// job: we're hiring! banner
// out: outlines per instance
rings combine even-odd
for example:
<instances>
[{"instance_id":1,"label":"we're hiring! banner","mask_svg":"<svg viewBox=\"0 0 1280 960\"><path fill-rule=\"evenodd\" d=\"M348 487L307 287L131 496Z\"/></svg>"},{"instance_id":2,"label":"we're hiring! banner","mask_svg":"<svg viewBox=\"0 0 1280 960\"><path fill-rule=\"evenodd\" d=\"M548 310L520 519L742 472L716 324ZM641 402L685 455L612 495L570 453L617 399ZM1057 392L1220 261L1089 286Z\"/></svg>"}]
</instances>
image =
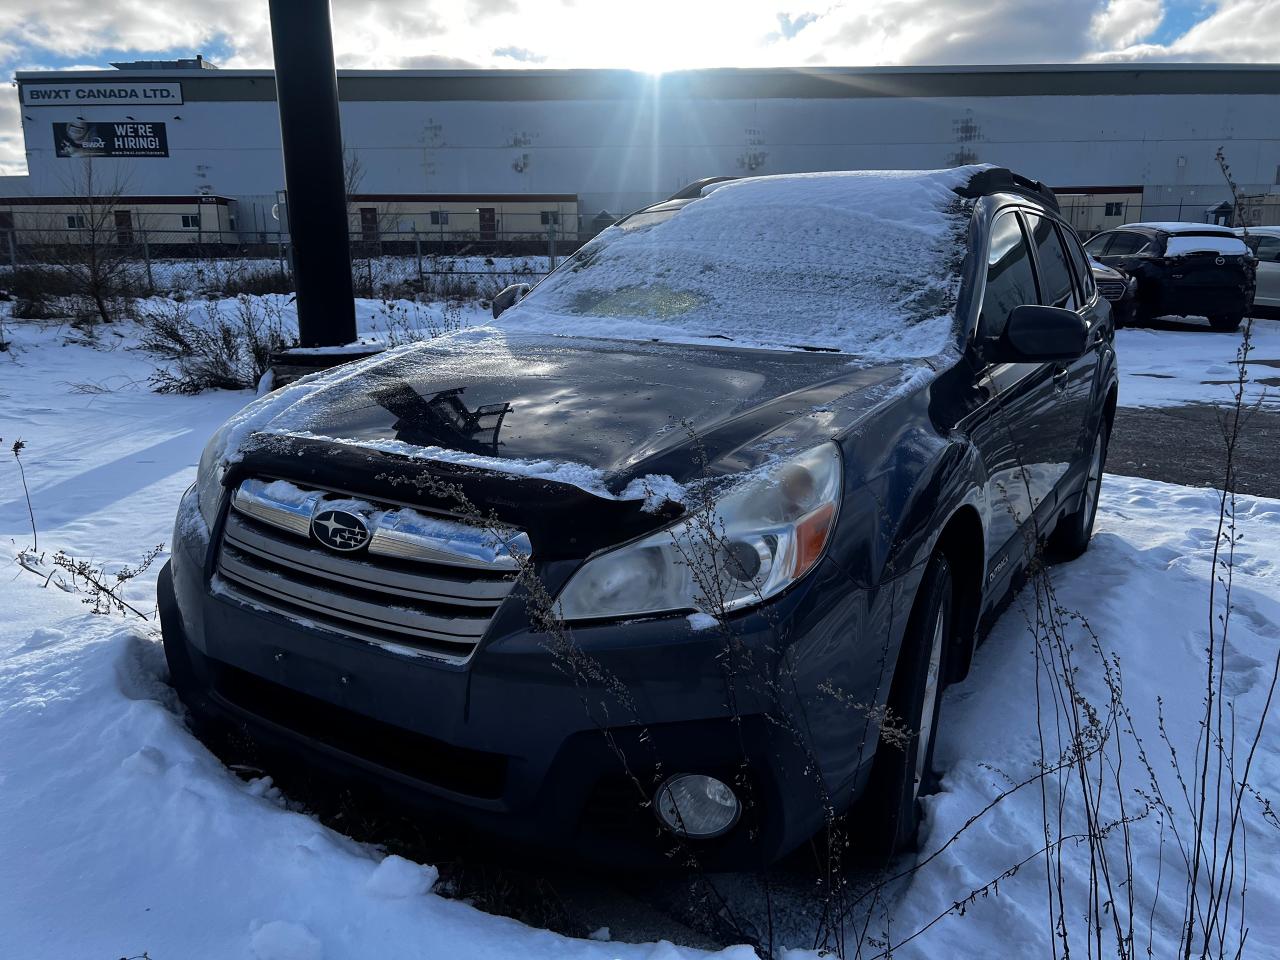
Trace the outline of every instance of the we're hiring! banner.
<instances>
[{"instance_id":1,"label":"we're hiring! banner","mask_svg":"<svg viewBox=\"0 0 1280 960\"><path fill-rule=\"evenodd\" d=\"M84 157L169 157L165 124L160 122L108 121L92 121L76 120L66 123L53 123L56 156L63 158Z\"/></svg>"}]
</instances>

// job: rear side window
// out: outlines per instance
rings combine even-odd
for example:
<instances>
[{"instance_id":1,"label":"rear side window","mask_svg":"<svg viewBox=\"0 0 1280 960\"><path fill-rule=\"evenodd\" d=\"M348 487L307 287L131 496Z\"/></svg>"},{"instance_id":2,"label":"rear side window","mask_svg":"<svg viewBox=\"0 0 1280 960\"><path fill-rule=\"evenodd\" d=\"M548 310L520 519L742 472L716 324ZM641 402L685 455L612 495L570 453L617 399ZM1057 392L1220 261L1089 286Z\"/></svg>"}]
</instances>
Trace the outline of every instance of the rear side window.
<instances>
[{"instance_id":1,"label":"rear side window","mask_svg":"<svg viewBox=\"0 0 1280 960\"><path fill-rule=\"evenodd\" d=\"M979 336L984 337L996 337L1002 334L1010 312L1017 306L1038 303L1036 284L1027 244L1018 218L1014 212L1009 211L1000 215L994 222L991 233L986 283L979 323Z\"/></svg>"},{"instance_id":2,"label":"rear side window","mask_svg":"<svg viewBox=\"0 0 1280 960\"><path fill-rule=\"evenodd\" d=\"M1143 235L1129 232L1116 232L1111 243L1106 252L1106 256L1119 256L1137 254L1149 246L1149 239Z\"/></svg>"},{"instance_id":3,"label":"rear side window","mask_svg":"<svg viewBox=\"0 0 1280 960\"><path fill-rule=\"evenodd\" d=\"M1087 302L1092 300L1095 292L1095 283L1093 273L1077 237L1073 232L1060 228L1060 232L1065 243L1077 277L1082 297Z\"/></svg>"},{"instance_id":4,"label":"rear side window","mask_svg":"<svg viewBox=\"0 0 1280 960\"><path fill-rule=\"evenodd\" d=\"M1249 238L1248 242L1258 260L1265 262L1280 262L1280 237L1266 236L1255 236Z\"/></svg>"},{"instance_id":5,"label":"rear side window","mask_svg":"<svg viewBox=\"0 0 1280 960\"><path fill-rule=\"evenodd\" d=\"M1077 305L1074 290L1070 262L1053 220L1028 213L1026 220L1036 248L1042 304L1067 309L1075 309Z\"/></svg>"},{"instance_id":6,"label":"rear side window","mask_svg":"<svg viewBox=\"0 0 1280 960\"><path fill-rule=\"evenodd\" d=\"M1093 257L1100 257L1106 254L1107 247L1111 240L1115 237L1114 233L1108 232L1098 234L1089 239L1084 245L1085 250Z\"/></svg>"}]
</instances>

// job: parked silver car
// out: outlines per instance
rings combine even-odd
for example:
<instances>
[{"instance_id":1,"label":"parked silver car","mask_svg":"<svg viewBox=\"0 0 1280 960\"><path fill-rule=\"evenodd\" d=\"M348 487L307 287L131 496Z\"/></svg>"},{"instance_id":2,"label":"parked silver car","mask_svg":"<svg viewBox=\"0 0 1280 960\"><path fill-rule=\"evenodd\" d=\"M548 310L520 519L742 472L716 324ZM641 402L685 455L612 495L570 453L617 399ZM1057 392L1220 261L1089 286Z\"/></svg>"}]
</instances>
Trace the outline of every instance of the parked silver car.
<instances>
[{"instance_id":1,"label":"parked silver car","mask_svg":"<svg viewBox=\"0 0 1280 960\"><path fill-rule=\"evenodd\" d=\"M1280 226L1259 226L1247 228L1247 237L1243 228L1236 228L1235 233L1243 238L1257 260L1256 273L1256 289L1254 299L1254 305L1275 309L1280 308Z\"/></svg>"}]
</instances>

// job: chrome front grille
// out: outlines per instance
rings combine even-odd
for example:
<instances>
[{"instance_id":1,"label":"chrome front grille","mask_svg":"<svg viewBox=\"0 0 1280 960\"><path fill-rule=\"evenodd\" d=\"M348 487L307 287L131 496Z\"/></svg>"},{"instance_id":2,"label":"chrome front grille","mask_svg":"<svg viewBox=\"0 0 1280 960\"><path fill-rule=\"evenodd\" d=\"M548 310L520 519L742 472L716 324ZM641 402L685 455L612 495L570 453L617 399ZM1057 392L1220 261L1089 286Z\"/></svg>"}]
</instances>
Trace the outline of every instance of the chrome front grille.
<instances>
[{"instance_id":1,"label":"chrome front grille","mask_svg":"<svg viewBox=\"0 0 1280 960\"><path fill-rule=\"evenodd\" d=\"M333 491L300 488L286 482L249 479L235 489L218 550L216 588L237 601L276 612L409 655L433 657L460 664L472 655L498 608L513 588L519 568L518 555L528 556L528 537L514 531L491 532L401 506L372 503ZM367 545L357 552L338 553L321 545L311 534L311 516L336 507L360 516L371 532Z\"/></svg>"},{"instance_id":2,"label":"chrome front grille","mask_svg":"<svg viewBox=\"0 0 1280 960\"><path fill-rule=\"evenodd\" d=\"M1126 285L1123 281L1115 280L1099 280L1097 285L1102 297L1113 303L1122 299L1126 290Z\"/></svg>"}]
</instances>

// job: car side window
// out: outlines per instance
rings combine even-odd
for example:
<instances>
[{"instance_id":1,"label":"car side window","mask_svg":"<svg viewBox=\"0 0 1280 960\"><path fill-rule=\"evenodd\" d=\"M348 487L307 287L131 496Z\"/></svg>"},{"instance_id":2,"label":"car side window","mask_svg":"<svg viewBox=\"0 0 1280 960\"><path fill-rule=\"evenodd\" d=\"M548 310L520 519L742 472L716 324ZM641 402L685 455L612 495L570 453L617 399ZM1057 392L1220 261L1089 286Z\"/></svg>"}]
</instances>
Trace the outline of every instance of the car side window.
<instances>
[{"instance_id":1,"label":"car side window","mask_svg":"<svg viewBox=\"0 0 1280 960\"><path fill-rule=\"evenodd\" d=\"M1099 233L1092 237L1084 244L1084 248L1090 256L1099 257L1106 255L1107 248L1111 241L1116 235L1114 232Z\"/></svg>"},{"instance_id":2,"label":"car side window","mask_svg":"<svg viewBox=\"0 0 1280 960\"><path fill-rule=\"evenodd\" d=\"M1266 236L1255 236L1249 238L1249 243L1257 259L1261 262L1280 262L1280 237Z\"/></svg>"},{"instance_id":3,"label":"car side window","mask_svg":"<svg viewBox=\"0 0 1280 960\"><path fill-rule=\"evenodd\" d=\"M1072 268L1053 220L1033 214L1026 214L1027 223L1036 247L1042 305L1075 310L1077 306L1072 277Z\"/></svg>"},{"instance_id":4,"label":"car side window","mask_svg":"<svg viewBox=\"0 0 1280 960\"><path fill-rule=\"evenodd\" d=\"M1092 269L1076 235L1072 232L1060 227L1060 231L1073 265L1083 299L1086 303L1092 300L1096 291L1095 280Z\"/></svg>"},{"instance_id":5,"label":"car side window","mask_svg":"<svg viewBox=\"0 0 1280 960\"><path fill-rule=\"evenodd\" d=\"M1114 234L1113 239L1106 252L1106 256L1120 256L1138 254L1149 244L1148 238L1140 234L1129 232L1119 231Z\"/></svg>"},{"instance_id":6,"label":"car side window","mask_svg":"<svg viewBox=\"0 0 1280 960\"><path fill-rule=\"evenodd\" d=\"M1037 287L1027 244L1019 219L1014 211L1007 211L997 217L991 229L986 282L979 324L979 337L986 338L997 337L1002 334L1010 312L1017 306L1038 303Z\"/></svg>"}]
</instances>

